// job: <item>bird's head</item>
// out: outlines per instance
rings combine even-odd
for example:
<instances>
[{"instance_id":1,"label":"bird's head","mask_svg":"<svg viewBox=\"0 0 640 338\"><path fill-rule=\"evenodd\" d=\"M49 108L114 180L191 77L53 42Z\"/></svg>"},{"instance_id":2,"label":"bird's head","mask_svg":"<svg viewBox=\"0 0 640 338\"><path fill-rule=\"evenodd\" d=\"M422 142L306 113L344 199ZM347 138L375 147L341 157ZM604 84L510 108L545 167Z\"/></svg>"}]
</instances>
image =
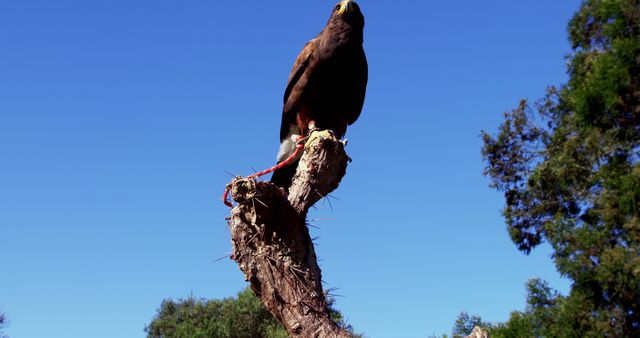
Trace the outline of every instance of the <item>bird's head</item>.
<instances>
[{"instance_id":1,"label":"bird's head","mask_svg":"<svg viewBox=\"0 0 640 338\"><path fill-rule=\"evenodd\" d=\"M360 26L364 26L364 18L359 6L355 1L351 0L343 0L336 4L331 16L330 20L337 20L344 21L352 25Z\"/></svg>"}]
</instances>

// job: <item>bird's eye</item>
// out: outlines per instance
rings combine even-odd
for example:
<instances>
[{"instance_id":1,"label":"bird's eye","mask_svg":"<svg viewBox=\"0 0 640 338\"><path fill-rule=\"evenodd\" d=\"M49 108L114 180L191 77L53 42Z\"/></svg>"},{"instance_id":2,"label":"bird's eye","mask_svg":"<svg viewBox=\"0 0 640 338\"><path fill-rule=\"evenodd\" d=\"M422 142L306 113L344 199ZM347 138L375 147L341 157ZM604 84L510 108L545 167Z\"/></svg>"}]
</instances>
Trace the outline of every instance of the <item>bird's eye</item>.
<instances>
[{"instance_id":1,"label":"bird's eye","mask_svg":"<svg viewBox=\"0 0 640 338\"><path fill-rule=\"evenodd\" d=\"M341 8L341 4L338 4L337 6L336 4L335 11L339 11Z\"/></svg>"}]
</instances>

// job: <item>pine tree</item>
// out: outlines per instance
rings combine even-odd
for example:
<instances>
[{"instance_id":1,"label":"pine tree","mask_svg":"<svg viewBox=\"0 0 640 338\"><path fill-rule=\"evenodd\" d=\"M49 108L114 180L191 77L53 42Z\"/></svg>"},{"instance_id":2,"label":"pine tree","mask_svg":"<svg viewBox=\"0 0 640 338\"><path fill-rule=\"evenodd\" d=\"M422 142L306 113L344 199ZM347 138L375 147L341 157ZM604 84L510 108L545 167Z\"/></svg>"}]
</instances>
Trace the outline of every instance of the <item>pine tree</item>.
<instances>
[{"instance_id":1,"label":"pine tree","mask_svg":"<svg viewBox=\"0 0 640 338\"><path fill-rule=\"evenodd\" d=\"M559 272L573 281L570 294L546 306L553 313L552 320L537 324L545 327L546 336L585 337L640 337L640 0L585 0L569 24L569 34L572 50L568 65L569 82L556 88L550 88L545 98L533 105L524 101L515 109L507 114L496 136L483 133L484 146L481 152L488 163L484 173L491 177L493 187L505 193L504 215L511 238L521 251L528 253L543 241L547 241L554 249L553 258Z\"/></svg>"}]
</instances>

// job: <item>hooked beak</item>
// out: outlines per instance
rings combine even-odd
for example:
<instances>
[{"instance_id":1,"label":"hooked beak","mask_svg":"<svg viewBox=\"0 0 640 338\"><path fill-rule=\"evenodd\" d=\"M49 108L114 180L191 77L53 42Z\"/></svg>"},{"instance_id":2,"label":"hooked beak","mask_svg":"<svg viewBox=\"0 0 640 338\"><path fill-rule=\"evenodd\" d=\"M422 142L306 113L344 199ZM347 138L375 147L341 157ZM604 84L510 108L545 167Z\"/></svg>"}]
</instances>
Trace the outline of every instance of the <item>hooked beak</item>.
<instances>
[{"instance_id":1,"label":"hooked beak","mask_svg":"<svg viewBox=\"0 0 640 338\"><path fill-rule=\"evenodd\" d=\"M340 14L344 14L346 12L353 12L355 6L352 4L355 3L351 0L344 0L340 3L342 4L341 8L338 13Z\"/></svg>"}]
</instances>

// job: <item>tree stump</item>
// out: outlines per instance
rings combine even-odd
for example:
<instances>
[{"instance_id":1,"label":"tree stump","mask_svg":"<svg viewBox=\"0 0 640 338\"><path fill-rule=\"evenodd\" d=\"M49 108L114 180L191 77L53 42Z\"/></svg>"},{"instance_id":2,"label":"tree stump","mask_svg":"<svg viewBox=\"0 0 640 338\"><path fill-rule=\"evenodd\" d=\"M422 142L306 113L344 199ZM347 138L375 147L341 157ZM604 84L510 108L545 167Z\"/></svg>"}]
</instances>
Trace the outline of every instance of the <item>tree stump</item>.
<instances>
[{"instance_id":1,"label":"tree stump","mask_svg":"<svg viewBox=\"0 0 640 338\"><path fill-rule=\"evenodd\" d=\"M231 232L233 249L231 257L239 266L255 293L283 325L292 337L352 337L347 331L341 328L332 320L322 285L321 271L318 265L313 243L306 224L306 214L311 206L337 188L346 171L349 158L344 150L344 144L328 131L312 133L306 145L291 186L287 192L269 182L258 182L239 177L230 183L232 197L238 204L232 209L229 223Z\"/></svg>"}]
</instances>

